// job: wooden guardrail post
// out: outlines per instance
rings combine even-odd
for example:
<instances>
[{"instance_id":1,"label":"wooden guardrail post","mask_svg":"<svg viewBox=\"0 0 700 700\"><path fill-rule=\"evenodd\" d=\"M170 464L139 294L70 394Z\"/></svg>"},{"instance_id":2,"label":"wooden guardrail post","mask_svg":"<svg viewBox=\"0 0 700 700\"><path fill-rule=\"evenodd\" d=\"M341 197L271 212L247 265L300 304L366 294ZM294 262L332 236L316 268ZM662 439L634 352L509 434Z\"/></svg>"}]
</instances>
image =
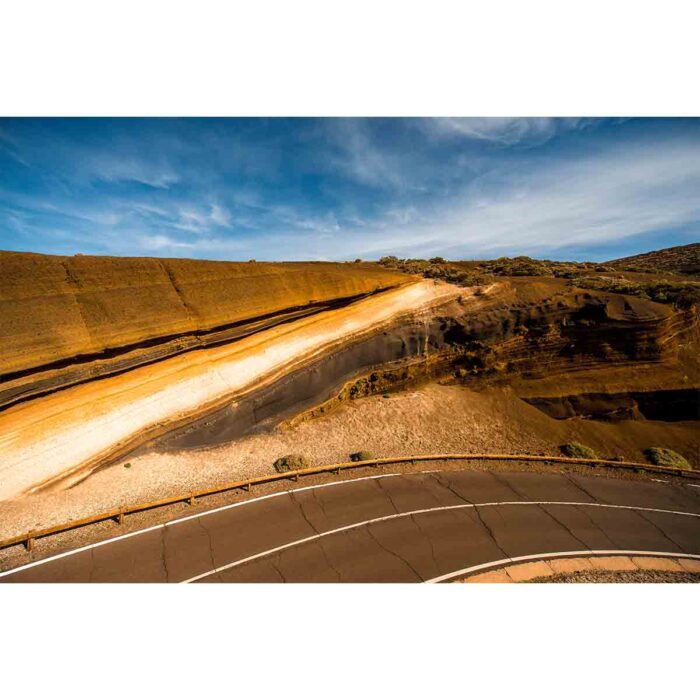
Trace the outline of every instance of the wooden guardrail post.
<instances>
[{"instance_id":1,"label":"wooden guardrail post","mask_svg":"<svg viewBox=\"0 0 700 700\"><path fill-rule=\"evenodd\" d=\"M247 491L247 492L250 491L250 483L246 483L241 486L242 490Z\"/></svg>"},{"instance_id":2,"label":"wooden guardrail post","mask_svg":"<svg viewBox=\"0 0 700 700\"><path fill-rule=\"evenodd\" d=\"M35 538L33 537L33 533L28 533L28 536L25 544L27 552L28 551L32 551L32 550L34 546L34 542Z\"/></svg>"},{"instance_id":3,"label":"wooden guardrail post","mask_svg":"<svg viewBox=\"0 0 700 700\"><path fill-rule=\"evenodd\" d=\"M123 525L124 523L124 511L122 510L121 509L118 515L117 521L119 525Z\"/></svg>"},{"instance_id":4,"label":"wooden guardrail post","mask_svg":"<svg viewBox=\"0 0 700 700\"><path fill-rule=\"evenodd\" d=\"M188 497L188 502L191 506L195 504L195 498L194 494L190 494L189 499Z\"/></svg>"}]
</instances>

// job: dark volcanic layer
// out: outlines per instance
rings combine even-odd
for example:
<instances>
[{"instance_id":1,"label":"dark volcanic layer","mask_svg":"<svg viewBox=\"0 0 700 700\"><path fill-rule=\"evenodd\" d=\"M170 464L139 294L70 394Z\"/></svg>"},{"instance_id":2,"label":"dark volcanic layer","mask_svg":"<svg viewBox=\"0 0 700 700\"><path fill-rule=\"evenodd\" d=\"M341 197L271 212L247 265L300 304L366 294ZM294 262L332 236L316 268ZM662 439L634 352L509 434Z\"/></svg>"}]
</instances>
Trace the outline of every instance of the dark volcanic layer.
<instances>
[{"instance_id":1,"label":"dark volcanic layer","mask_svg":"<svg viewBox=\"0 0 700 700\"><path fill-rule=\"evenodd\" d=\"M635 391L621 393L585 393L552 397L527 397L525 400L555 419L566 419L576 416L602 420L621 420L640 419L676 422L681 421L700 421L700 389L696 388L683 389Z\"/></svg>"},{"instance_id":2,"label":"dark volcanic layer","mask_svg":"<svg viewBox=\"0 0 700 700\"><path fill-rule=\"evenodd\" d=\"M608 420L639 419L678 421L697 420L699 376L693 362L682 364L689 385L660 390L635 379L633 371L628 375L629 391L608 391L602 375L598 392L567 393L568 377L582 370L634 367L639 364L675 368L679 361L679 349L683 342L695 343L698 329L696 310L677 311L670 307L641 299L568 287L564 280L507 280L483 295L448 304L431 314L402 321L399 325L346 346L223 409L209 415L150 444L144 449L174 450L223 444L249 433L272 428L281 422L310 410L309 416L322 414L344 400L397 389L435 378L464 382L510 382L516 377L527 380L560 375L560 391L553 395L524 397L553 418L568 418L576 415Z\"/></svg>"}]
</instances>

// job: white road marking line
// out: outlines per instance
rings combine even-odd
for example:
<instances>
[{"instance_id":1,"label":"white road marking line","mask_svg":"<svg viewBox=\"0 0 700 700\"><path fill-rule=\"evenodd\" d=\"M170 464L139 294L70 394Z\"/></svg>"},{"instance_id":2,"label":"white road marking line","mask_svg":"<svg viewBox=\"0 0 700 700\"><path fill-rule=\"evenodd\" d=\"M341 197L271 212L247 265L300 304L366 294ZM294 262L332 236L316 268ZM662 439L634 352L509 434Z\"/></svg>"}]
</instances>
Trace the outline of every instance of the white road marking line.
<instances>
[{"instance_id":1,"label":"white road marking line","mask_svg":"<svg viewBox=\"0 0 700 700\"><path fill-rule=\"evenodd\" d=\"M195 514L183 517L166 523L165 526L176 524L208 515L257 502L278 496L298 493L313 489L317 489L357 482L367 480L376 480L389 477L399 476L403 476L402 472L385 474L374 475L316 485L308 486L286 491L269 494L244 501L219 507L199 514Z\"/></svg>"},{"instance_id":2,"label":"white road marking line","mask_svg":"<svg viewBox=\"0 0 700 700\"><path fill-rule=\"evenodd\" d=\"M404 475L400 473L390 473L388 474L373 475L312 486L303 487L296 489L278 492L223 506L200 513L187 516L164 523L128 533L91 544L18 567L0 573L0 578L27 569L44 564L91 549L143 534L187 521L241 506L247 505L271 498L298 493L312 489L317 489L357 482L365 480L385 478Z\"/></svg>"},{"instance_id":3,"label":"white road marking line","mask_svg":"<svg viewBox=\"0 0 700 700\"><path fill-rule=\"evenodd\" d=\"M424 581L424 583L436 583L490 568L496 568L513 563L546 559L551 559L574 556L609 555L648 556L700 559L700 554L695 554L633 550L582 550L580 551L569 551L530 555L526 555L498 560L469 567Z\"/></svg>"},{"instance_id":4,"label":"white road marking line","mask_svg":"<svg viewBox=\"0 0 700 700\"><path fill-rule=\"evenodd\" d=\"M694 488L700 488L700 485L698 484L687 484L687 486Z\"/></svg>"},{"instance_id":5,"label":"white road marking line","mask_svg":"<svg viewBox=\"0 0 700 700\"><path fill-rule=\"evenodd\" d=\"M474 504L461 504L422 509L380 517L356 523L320 533L285 544L218 567L183 581L180 583L190 583L286 549L303 544L325 537L376 523L422 514L471 508L481 508L499 506L563 505L570 506L585 506L653 512L667 513L700 518L700 514L652 508L584 502L517 501L512 502L494 502Z\"/></svg>"},{"instance_id":6,"label":"white road marking line","mask_svg":"<svg viewBox=\"0 0 700 700\"><path fill-rule=\"evenodd\" d=\"M659 483L669 483L669 482L665 480L657 479L652 478L651 481Z\"/></svg>"}]
</instances>

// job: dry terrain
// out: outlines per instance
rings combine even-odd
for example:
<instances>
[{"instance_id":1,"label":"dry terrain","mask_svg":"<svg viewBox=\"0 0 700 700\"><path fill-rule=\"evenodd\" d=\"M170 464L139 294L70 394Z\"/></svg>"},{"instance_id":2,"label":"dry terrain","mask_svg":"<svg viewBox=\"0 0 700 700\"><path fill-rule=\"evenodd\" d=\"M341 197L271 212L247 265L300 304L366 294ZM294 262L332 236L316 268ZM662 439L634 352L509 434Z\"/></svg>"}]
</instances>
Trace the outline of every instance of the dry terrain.
<instances>
[{"instance_id":1,"label":"dry terrain","mask_svg":"<svg viewBox=\"0 0 700 700\"><path fill-rule=\"evenodd\" d=\"M580 443L602 457L646 461L648 447L671 449L696 468L700 465L700 365L699 288L688 265L698 250L657 251L653 265L618 260L605 265L512 259L460 262L385 259L380 263L219 263L198 261L46 256L0 252L0 310L2 342L0 394L0 489L3 535L9 535L129 503L155 499L271 471L275 458L300 453L311 465L345 461L352 452L365 451L378 457L451 452L558 454L563 444Z\"/></svg>"}]
</instances>

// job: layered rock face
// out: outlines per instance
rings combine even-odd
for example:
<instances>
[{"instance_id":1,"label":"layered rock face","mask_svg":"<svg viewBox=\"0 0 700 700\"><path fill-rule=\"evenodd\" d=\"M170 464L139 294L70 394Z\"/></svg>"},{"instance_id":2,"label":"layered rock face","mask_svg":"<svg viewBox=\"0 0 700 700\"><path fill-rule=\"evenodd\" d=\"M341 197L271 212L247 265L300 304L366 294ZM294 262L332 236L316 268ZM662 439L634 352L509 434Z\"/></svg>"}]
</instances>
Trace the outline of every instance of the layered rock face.
<instances>
[{"instance_id":1,"label":"layered rock face","mask_svg":"<svg viewBox=\"0 0 700 700\"><path fill-rule=\"evenodd\" d=\"M406 315L421 309L427 311L460 293L455 287L410 279L411 283L345 305L250 334L245 338L171 357L93 381L55 391L50 395L23 401L0 411L0 500L97 466L152 436L161 434L272 383L282 381L299 368L368 334L376 333Z\"/></svg>"},{"instance_id":2,"label":"layered rock face","mask_svg":"<svg viewBox=\"0 0 700 700\"><path fill-rule=\"evenodd\" d=\"M487 295L477 314L469 310L446 321L451 327L446 335L448 341L473 352L476 361L474 369L496 370L508 374L524 374L528 376L545 376L553 372L579 371L594 367L644 362L658 362L676 355L679 341L672 342L679 334L691 332L697 325L697 309L677 310L670 306L631 296L569 287L563 279L533 280L520 278L502 283L498 294Z\"/></svg>"},{"instance_id":3,"label":"layered rock face","mask_svg":"<svg viewBox=\"0 0 700 700\"><path fill-rule=\"evenodd\" d=\"M322 308L405 283L409 277L368 264L307 263L241 263L170 259L97 257L93 256L53 256L25 253L0 252L0 406L86 380L110 374L194 348L225 342Z\"/></svg>"},{"instance_id":4,"label":"layered rock face","mask_svg":"<svg viewBox=\"0 0 700 700\"><path fill-rule=\"evenodd\" d=\"M416 385L432 379L481 386L497 383L513 385L520 396L554 418L566 418L578 415L616 419L696 420L700 377L692 349L698 347L697 310L682 310L638 298L569 287L565 280L551 279L505 279L475 294L471 288L428 313L409 314L378 332L359 338L348 338L345 344L233 404L156 440L149 448L167 451L211 446L235 440L252 431L267 430L282 421L289 426L327 413L344 401Z\"/></svg>"},{"instance_id":5,"label":"layered rock face","mask_svg":"<svg viewBox=\"0 0 700 700\"><path fill-rule=\"evenodd\" d=\"M466 288L403 275L371 265L310 263L268 264L1 254L0 307L2 343L0 397L0 498L11 498L40 486L54 485L104 465L155 439L150 448L165 450L204 447L331 409L334 403L434 379L457 383L510 383L519 396L554 418L618 413L621 418L663 416L671 399L675 420L687 420L699 385L697 308L678 309L646 299L572 286L562 278L500 278L489 286Z\"/></svg>"}]
</instances>

